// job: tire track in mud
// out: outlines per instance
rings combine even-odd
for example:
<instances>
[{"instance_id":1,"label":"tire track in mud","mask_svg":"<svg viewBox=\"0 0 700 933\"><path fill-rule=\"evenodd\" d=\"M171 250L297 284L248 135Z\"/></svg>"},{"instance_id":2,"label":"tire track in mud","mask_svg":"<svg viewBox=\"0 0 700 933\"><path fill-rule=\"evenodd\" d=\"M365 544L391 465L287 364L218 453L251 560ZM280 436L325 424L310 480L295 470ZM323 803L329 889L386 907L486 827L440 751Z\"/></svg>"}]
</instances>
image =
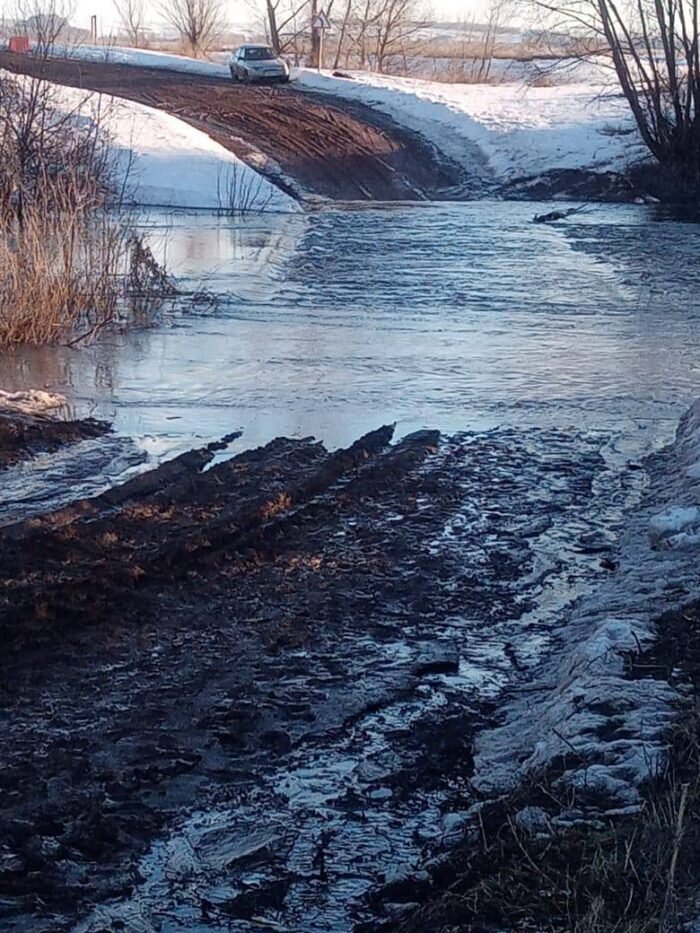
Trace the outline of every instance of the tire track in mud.
<instances>
[{"instance_id":1,"label":"tire track in mud","mask_svg":"<svg viewBox=\"0 0 700 933\"><path fill-rule=\"evenodd\" d=\"M466 197L478 187L477 182L416 134L398 126L391 119L367 106L287 87L238 86L229 81L132 66L53 59L45 65L27 57L0 52L0 67L18 73L39 74L54 82L134 100L171 113L202 130L291 194L298 190L338 200L418 200Z\"/></svg>"},{"instance_id":2,"label":"tire track in mud","mask_svg":"<svg viewBox=\"0 0 700 933\"><path fill-rule=\"evenodd\" d=\"M390 446L391 428L384 428L333 454L313 441L280 440L212 466L213 449L194 451L99 497L0 531L6 561L0 569L0 623L7 649L0 672L0 748L5 766L0 776L0 915L6 930L72 928L97 931L114 924L151 932L164 923L217 930L258 917L294 930L344 930L404 900L431 849L459 829L462 810L470 803L471 744L509 683L531 668L560 613L556 586L548 614L530 615L556 577L571 585L599 572L599 554L570 544L602 522L596 484L607 476L599 439L583 439L553 431L441 437L425 431Z\"/></svg>"}]
</instances>

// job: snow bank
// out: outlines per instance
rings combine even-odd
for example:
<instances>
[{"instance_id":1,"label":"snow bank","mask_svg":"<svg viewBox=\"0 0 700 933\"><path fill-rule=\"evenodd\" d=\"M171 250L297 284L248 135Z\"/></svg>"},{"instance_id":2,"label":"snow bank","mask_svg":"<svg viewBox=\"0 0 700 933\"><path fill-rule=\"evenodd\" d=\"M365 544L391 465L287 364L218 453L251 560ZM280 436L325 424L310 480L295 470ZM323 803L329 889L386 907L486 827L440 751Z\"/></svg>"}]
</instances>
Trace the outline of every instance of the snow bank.
<instances>
[{"instance_id":1,"label":"snow bank","mask_svg":"<svg viewBox=\"0 0 700 933\"><path fill-rule=\"evenodd\" d=\"M207 135L174 116L150 107L118 98L106 97L58 86L55 90L55 102L63 110L88 116L96 113L98 106L104 126L111 139L128 198L140 205L164 207L214 210L227 208L232 200L237 207L252 211L290 212L300 209L295 201Z\"/></svg>"},{"instance_id":2,"label":"snow bank","mask_svg":"<svg viewBox=\"0 0 700 933\"><path fill-rule=\"evenodd\" d=\"M559 649L541 666L533 682L515 696L507 708L503 726L479 736L476 752L475 786L489 794L506 792L530 773L544 769L558 759L571 761L560 782L606 800L609 808L634 806L639 801L638 784L655 774L664 757L664 734L674 717L681 696L677 687L660 679L629 679L625 659L655 642L654 620L663 612L700 598L700 580L697 573L697 549L700 539L689 532L700 520L700 477L688 473L700 458L700 401L682 419L674 444L649 460L650 490L631 518L620 548L618 570L598 591L578 604L562 626ZM686 533L685 546L659 546L659 541Z\"/></svg>"},{"instance_id":3,"label":"snow bank","mask_svg":"<svg viewBox=\"0 0 700 933\"><path fill-rule=\"evenodd\" d=\"M354 81L302 70L297 77L297 87L365 103L387 114L400 124L425 136L446 155L472 172L477 171L502 181L534 175L553 169L623 170L630 161L644 157L644 149L635 129L625 100L609 85L582 83L545 87L527 87L521 84L481 85L447 84L353 72Z\"/></svg>"},{"instance_id":4,"label":"snow bank","mask_svg":"<svg viewBox=\"0 0 700 933\"><path fill-rule=\"evenodd\" d=\"M55 46L53 50L54 58L68 58L88 62L129 65L147 68L170 70L183 73L225 78L229 77L228 65L194 59L179 55L115 46L102 46L80 45L78 46Z\"/></svg>"}]
</instances>

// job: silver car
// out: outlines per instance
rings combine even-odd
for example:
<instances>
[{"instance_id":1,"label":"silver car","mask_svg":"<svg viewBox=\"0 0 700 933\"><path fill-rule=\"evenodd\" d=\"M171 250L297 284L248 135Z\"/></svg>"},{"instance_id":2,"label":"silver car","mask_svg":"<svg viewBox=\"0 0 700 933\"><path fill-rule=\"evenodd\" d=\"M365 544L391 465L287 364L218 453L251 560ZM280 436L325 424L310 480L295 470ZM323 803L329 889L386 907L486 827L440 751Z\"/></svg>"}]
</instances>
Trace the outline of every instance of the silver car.
<instances>
[{"instance_id":1,"label":"silver car","mask_svg":"<svg viewBox=\"0 0 700 933\"><path fill-rule=\"evenodd\" d=\"M272 48L262 45L245 45L235 50L232 54L230 62L231 79L248 83L256 81L271 81L283 83L288 82L290 73L288 64L276 54Z\"/></svg>"}]
</instances>

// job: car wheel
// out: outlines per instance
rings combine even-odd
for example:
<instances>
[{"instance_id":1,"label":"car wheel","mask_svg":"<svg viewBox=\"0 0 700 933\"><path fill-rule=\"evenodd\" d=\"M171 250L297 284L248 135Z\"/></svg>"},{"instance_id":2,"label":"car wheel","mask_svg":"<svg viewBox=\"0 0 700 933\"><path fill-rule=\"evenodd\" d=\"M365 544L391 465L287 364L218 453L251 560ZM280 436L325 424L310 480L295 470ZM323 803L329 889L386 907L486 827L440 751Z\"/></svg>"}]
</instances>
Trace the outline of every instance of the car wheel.
<instances>
[{"instance_id":1,"label":"car wheel","mask_svg":"<svg viewBox=\"0 0 700 933\"><path fill-rule=\"evenodd\" d=\"M235 68L230 66L230 70L231 78L234 82L238 82L238 76Z\"/></svg>"},{"instance_id":2,"label":"car wheel","mask_svg":"<svg viewBox=\"0 0 700 933\"><path fill-rule=\"evenodd\" d=\"M279 79L281 84L285 84L289 83L290 79L290 75L286 75Z\"/></svg>"},{"instance_id":3,"label":"car wheel","mask_svg":"<svg viewBox=\"0 0 700 933\"><path fill-rule=\"evenodd\" d=\"M252 83L252 79L249 71L248 70L244 70L243 72L242 79L245 84L248 84Z\"/></svg>"}]
</instances>

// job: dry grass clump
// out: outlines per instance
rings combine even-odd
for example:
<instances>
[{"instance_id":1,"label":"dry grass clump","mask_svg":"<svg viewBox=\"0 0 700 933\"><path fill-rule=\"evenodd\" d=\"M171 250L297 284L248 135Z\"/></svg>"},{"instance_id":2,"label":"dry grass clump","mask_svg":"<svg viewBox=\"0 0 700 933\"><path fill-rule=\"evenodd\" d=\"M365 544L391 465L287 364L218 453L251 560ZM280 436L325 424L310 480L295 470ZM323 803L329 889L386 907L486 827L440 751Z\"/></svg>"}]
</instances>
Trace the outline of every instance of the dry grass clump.
<instances>
[{"instance_id":1,"label":"dry grass clump","mask_svg":"<svg viewBox=\"0 0 700 933\"><path fill-rule=\"evenodd\" d=\"M134 219L119 203L116 165L112 162L99 103L66 114L56 106L53 87L41 79L14 79L0 75L0 348L24 343L41 344L64 341L75 343L93 336L110 324L143 323L173 290L136 229Z\"/></svg>"},{"instance_id":2,"label":"dry grass clump","mask_svg":"<svg viewBox=\"0 0 700 933\"><path fill-rule=\"evenodd\" d=\"M669 933L683 928L681 919L700 881L700 866L696 860L700 845L700 720L695 713L679 727L673 761L667 773L654 781L638 814L609 818L564 828L551 824L544 832L528 833L516 824L517 805L484 817L480 841L458 854L450 870L454 878L442 893L398 928L403 933L445 933L457 930L503 929L533 933ZM545 782L525 790L527 803L550 796L550 805L556 798L554 788Z\"/></svg>"},{"instance_id":3,"label":"dry grass clump","mask_svg":"<svg viewBox=\"0 0 700 933\"><path fill-rule=\"evenodd\" d=\"M673 779L651 792L638 816L609 820L605 824L556 829L539 837L526 834L509 817L493 842L495 857L503 861L495 871L478 880L462 896L471 916L503 923L513 930L570 931L574 933L648 933L679 929L679 907L683 902L700 838L700 808L697 774L692 782ZM697 742L694 751L694 769L698 767Z\"/></svg>"},{"instance_id":4,"label":"dry grass clump","mask_svg":"<svg viewBox=\"0 0 700 933\"><path fill-rule=\"evenodd\" d=\"M246 173L240 172L238 166L234 163L224 173L220 173L217 182L217 191L221 215L233 217L264 213L272 202L273 196L273 191L264 176L252 172Z\"/></svg>"},{"instance_id":5,"label":"dry grass clump","mask_svg":"<svg viewBox=\"0 0 700 933\"><path fill-rule=\"evenodd\" d=\"M163 273L159 278L153 274L154 260L148 249L124 219L105 212L63 211L59 213L47 212L35 205L24 212L21 222L6 223L0 234L0 347L22 344L38 345L65 341L76 343L94 336L108 325L146 322L171 289Z\"/></svg>"}]
</instances>

